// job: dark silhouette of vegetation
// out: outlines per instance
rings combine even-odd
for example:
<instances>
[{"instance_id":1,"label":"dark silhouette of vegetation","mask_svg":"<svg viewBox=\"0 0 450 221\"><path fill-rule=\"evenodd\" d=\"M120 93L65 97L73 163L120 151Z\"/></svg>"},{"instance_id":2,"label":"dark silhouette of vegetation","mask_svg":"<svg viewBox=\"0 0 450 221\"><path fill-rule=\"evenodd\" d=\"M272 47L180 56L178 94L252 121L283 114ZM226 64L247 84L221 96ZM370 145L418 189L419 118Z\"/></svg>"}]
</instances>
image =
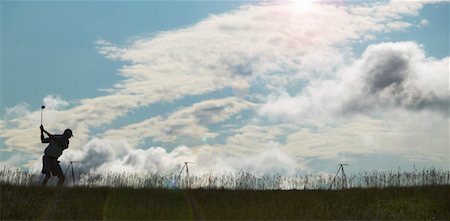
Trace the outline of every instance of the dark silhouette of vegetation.
<instances>
[{"instance_id":1,"label":"dark silhouette of vegetation","mask_svg":"<svg viewBox=\"0 0 450 221\"><path fill-rule=\"evenodd\" d=\"M248 190L204 189L166 189L91 187L54 188L34 186L17 186L1 184L1 220L35 219L54 220L73 220L77 219L94 220L196 220L200 219L209 220L286 220L313 219L318 220L343 219L362 220L371 219L410 220L414 219L427 220L450 220L450 186L393 187L383 188L359 188L340 190Z\"/></svg>"},{"instance_id":2,"label":"dark silhouette of vegetation","mask_svg":"<svg viewBox=\"0 0 450 221\"><path fill-rule=\"evenodd\" d=\"M34 219L54 219L125 220L148 219L167 220L206 219L234 220L325 219L428 219L450 220L450 172L436 169L428 169L408 171L380 171L364 172L347 176L321 175L316 176L309 174L292 176L270 175L258 175L247 172L230 173L219 175L208 174L200 175L180 176L176 174L145 174L117 173L95 174L91 173L77 174L66 187L40 187L40 174L6 167L0 169L1 201L1 220ZM346 189L342 189L344 182L341 177L346 177ZM328 189L333 181L333 189Z\"/></svg>"}]
</instances>

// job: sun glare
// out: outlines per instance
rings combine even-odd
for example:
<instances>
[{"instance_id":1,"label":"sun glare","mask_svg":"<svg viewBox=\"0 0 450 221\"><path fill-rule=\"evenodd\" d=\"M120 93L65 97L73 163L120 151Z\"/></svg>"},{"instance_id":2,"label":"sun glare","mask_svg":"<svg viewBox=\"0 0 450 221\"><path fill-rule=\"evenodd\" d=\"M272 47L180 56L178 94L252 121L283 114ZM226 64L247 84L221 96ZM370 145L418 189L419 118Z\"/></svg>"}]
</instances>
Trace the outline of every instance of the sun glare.
<instances>
[{"instance_id":1,"label":"sun glare","mask_svg":"<svg viewBox=\"0 0 450 221\"><path fill-rule=\"evenodd\" d=\"M294 0L293 3L293 4L297 10L301 12L305 12L309 11L313 8L314 4L315 3L311 0Z\"/></svg>"}]
</instances>

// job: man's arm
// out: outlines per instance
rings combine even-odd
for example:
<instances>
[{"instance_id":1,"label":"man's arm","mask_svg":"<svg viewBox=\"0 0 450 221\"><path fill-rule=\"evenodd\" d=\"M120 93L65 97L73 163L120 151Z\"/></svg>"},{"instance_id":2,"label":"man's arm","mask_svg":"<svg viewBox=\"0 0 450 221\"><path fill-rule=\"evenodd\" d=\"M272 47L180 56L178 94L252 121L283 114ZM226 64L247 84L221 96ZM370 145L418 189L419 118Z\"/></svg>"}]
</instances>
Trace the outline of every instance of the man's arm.
<instances>
[{"instance_id":1,"label":"man's arm","mask_svg":"<svg viewBox=\"0 0 450 221\"><path fill-rule=\"evenodd\" d=\"M45 130L41 124L41 132L47 133L46 134L50 137L46 139L48 139L48 141L49 143L51 139L52 140L56 142L61 148L65 149L69 146L67 145L69 144L65 145L56 137ZM42 134L41 139L43 136Z\"/></svg>"},{"instance_id":2,"label":"man's arm","mask_svg":"<svg viewBox=\"0 0 450 221\"><path fill-rule=\"evenodd\" d=\"M55 139L55 136L46 131L42 125L41 126L41 134L43 131L46 135L47 133L47 136L51 139Z\"/></svg>"},{"instance_id":3,"label":"man's arm","mask_svg":"<svg viewBox=\"0 0 450 221\"><path fill-rule=\"evenodd\" d=\"M40 126L41 132L41 143L49 143L50 142L50 138L45 138L44 135L44 129L42 125Z\"/></svg>"}]
</instances>

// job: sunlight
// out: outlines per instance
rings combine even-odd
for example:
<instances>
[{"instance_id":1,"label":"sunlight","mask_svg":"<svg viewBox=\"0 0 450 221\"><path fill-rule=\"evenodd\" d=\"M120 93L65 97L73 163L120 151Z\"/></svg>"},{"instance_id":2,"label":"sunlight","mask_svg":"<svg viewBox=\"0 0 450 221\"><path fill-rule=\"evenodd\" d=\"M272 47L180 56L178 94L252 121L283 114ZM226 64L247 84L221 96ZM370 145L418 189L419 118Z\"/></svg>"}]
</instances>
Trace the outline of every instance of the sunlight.
<instances>
[{"instance_id":1,"label":"sunlight","mask_svg":"<svg viewBox=\"0 0 450 221\"><path fill-rule=\"evenodd\" d=\"M312 0L294 0L293 3L294 7L300 12L306 12L311 11L314 5L314 1Z\"/></svg>"}]
</instances>

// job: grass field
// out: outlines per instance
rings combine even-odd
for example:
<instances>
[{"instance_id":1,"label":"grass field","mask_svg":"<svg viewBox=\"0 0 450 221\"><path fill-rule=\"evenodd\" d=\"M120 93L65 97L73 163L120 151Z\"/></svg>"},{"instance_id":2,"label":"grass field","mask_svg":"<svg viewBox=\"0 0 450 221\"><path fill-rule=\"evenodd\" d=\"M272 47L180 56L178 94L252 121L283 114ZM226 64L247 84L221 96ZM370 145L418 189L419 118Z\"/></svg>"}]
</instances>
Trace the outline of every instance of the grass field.
<instances>
[{"instance_id":1,"label":"grass field","mask_svg":"<svg viewBox=\"0 0 450 221\"><path fill-rule=\"evenodd\" d=\"M273 220L288 219L292 220L305 219L393 219L450 220L450 186L397 187L379 188L359 188L343 190L233 190L207 189L180 190L158 189L147 189L95 187L48 188L20 186L1 184L1 220L34 219L57 219L122 220L134 220L138 219L149 220L187 220L194 219L223 220Z\"/></svg>"}]
</instances>

